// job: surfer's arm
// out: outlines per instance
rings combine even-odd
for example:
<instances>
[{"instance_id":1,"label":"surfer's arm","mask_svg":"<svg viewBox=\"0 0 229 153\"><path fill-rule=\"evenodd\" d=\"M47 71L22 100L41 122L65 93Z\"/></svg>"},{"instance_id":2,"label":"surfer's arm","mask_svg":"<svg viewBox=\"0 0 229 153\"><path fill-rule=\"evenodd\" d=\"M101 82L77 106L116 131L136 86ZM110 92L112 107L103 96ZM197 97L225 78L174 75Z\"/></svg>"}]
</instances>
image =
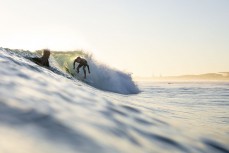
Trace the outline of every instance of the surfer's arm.
<instances>
[{"instance_id":1,"label":"surfer's arm","mask_svg":"<svg viewBox=\"0 0 229 153\"><path fill-rule=\"evenodd\" d=\"M76 60L74 60L73 65L73 69L75 69L75 66Z\"/></svg>"},{"instance_id":2,"label":"surfer's arm","mask_svg":"<svg viewBox=\"0 0 229 153\"><path fill-rule=\"evenodd\" d=\"M30 58L28 59L39 65L41 65L41 59L36 57L32 57L34 58Z\"/></svg>"}]
</instances>

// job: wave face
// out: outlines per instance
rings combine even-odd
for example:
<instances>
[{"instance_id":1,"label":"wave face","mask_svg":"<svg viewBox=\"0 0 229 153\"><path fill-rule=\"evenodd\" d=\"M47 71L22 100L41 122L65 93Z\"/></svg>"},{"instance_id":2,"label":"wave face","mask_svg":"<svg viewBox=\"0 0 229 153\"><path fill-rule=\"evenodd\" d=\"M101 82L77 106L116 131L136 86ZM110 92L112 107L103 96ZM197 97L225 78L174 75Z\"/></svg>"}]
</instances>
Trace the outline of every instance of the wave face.
<instances>
[{"instance_id":1,"label":"wave face","mask_svg":"<svg viewBox=\"0 0 229 153\"><path fill-rule=\"evenodd\" d=\"M68 62L70 67L73 60L78 55L84 56L82 52L65 54L69 56L54 53L50 59L51 70L41 67L27 59L29 57L39 56L40 52L32 53L28 51L8 50L0 48L0 153L93 153L200 153L229 153L229 136L228 132L229 126L229 83L223 82L197 83L181 83L175 82L169 83L143 82L138 84L143 92L136 94L125 95L102 91L92 87L77 79L71 75L71 69L65 71L64 68L68 69ZM107 68L109 72L119 73L111 69ZM94 64L100 68L107 66ZM71 56L72 60L66 61Z\"/></svg>"},{"instance_id":2,"label":"wave face","mask_svg":"<svg viewBox=\"0 0 229 153\"><path fill-rule=\"evenodd\" d=\"M50 58L51 70L61 75L65 75L66 73L73 77L74 78L84 82L95 88L106 91L113 92L121 94L136 94L140 92L140 91L137 86L132 79L131 75L127 73L114 69L113 69L106 65L98 62L94 59L92 55L84 52L82 51L69 51L63 52L57 51L53 51L51 54ZM87 60L90 67L91 72L89 75L87 70L87 77L84 81L83 76L84 76L82 67L80 71L79 75L74 68L73 70L73 63L74 59L78 56L82 57ZM40 53L42 52L35 52L16 50L10 50L10 51L15 53L26 58L34 57L42 54ZM77 63L76 66L77 68Z\"/></svg>"}]
</instances>

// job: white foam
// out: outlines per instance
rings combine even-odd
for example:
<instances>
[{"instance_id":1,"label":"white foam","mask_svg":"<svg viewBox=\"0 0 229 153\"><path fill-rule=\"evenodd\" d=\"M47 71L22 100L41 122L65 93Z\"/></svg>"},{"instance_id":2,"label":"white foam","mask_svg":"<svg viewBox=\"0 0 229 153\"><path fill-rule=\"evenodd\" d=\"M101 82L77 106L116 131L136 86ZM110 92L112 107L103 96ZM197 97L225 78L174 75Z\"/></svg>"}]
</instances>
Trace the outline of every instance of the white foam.
<instances>
[{"instance_id":1,"label":"white foam","mask_svg":"<svg viewBox=\"0 0 229 153\"><path fill-rule=\"evenodd\" d=\"M110 68L110 67L103 64L97 62L93 60L87 59L89 63L91 71L91 73L87 76L88 84L89 84L99 89L106 90L104 91L109 91L124 94L134 94L139 93L139 90L135 83L133 81L130 74L114 69ZM81 72L82 73L83 73L82 69Z\"/></svg>"}]
</instances>

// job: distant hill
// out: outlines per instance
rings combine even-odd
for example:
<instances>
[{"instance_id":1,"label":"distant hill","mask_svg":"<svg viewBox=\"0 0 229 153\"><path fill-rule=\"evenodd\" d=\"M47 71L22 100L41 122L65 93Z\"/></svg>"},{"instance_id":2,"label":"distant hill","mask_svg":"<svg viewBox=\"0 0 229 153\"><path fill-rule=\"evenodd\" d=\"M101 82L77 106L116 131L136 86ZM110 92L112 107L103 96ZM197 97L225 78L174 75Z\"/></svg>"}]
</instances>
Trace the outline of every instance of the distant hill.
<instances>
[{"instance_id":1,"label":"distant hill","mask_svg":"<svg viewBox=\"0 0 229 153\"><path fill-rule=\"evenodd\" d=\"M171 77L172 78L180 79L191 80L229 80L229 72L225 72L221 73L211 73L196 75L186 75Z\"/></svg>"},{"instance_id":2,"label":"distant hill","mask_svg":"<svg viewBox=\"0 0 229 153\"><path fill-rule=\"evenodd\" d=\"M210 73L195 75L187 75L175 76L171 76L155 77L151 77L145 78L141 77L137 77L136 80L146 80L151 81L149 80L162 81L229 81L229 72L220 72L216 73Z\"/></svg>"}]
</instances>

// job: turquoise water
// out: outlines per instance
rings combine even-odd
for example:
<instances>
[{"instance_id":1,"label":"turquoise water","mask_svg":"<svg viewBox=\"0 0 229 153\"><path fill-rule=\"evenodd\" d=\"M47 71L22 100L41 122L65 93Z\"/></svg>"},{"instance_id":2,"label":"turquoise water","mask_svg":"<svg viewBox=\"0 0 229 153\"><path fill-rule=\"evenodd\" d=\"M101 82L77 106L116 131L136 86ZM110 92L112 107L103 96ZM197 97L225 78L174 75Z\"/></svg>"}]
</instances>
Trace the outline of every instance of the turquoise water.
<instances>
[{"instance_id":1,"label":"turquoise water","mask_svg":"<svg viewBox=\"0 0 229 153\"><path fill-rule=\"evenodd\" d=\"M165 82L133 82L130 76L126 73L115 70L96 62L91 63L92 67L96 70L94 76L97 72L108 74L108 78L96 78L104 86L99 86L96 84L87 84L78 80L67 73L62 68L61 62L57 60L66 56L53 54L51 58L51 70L38 66L24 57L37 56L33 53L23 53L0 49L0 147L0 153L25 153L29 152L38 153L60 153L64 152L71 153L96 153L94 152L103 153L162 153L166 152L183 153L221 153L229 152L229 83L225 82L186 82L182 83L174 82L169 83ZM122 83L126 80L127 84Z\"/></svg>"}]
</instances>

